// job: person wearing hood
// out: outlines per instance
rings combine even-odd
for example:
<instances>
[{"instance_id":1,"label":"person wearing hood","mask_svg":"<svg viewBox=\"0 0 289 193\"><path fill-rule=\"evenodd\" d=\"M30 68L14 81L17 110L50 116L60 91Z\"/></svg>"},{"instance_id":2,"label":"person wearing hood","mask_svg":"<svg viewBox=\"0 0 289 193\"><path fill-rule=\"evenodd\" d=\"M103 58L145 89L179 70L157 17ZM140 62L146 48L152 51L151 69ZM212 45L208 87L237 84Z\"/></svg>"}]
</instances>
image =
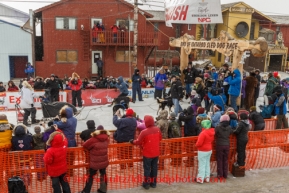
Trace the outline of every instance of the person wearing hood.
<instances>
[{"instance_id":1,"label":"person wearing hood","mask_svg":"<svg viewBox=\"0 0 289 193\"><path fill-rule=\"evenodd\" d=\"M81 90L82 83L82 80L81 80L79 75L78 74L74 72L72 75L72 77L68 84L72 91L72 103L76 108L76 101L77 99L77 104L81 109L82 105Z\"/></svg>"},{"instance_id":2,"label":"person wearing hood","mask_svg":"<svg viewBox=\"0 0 289 193\"><path fill-rule=\"evenodd\" d=\"M26 65L26 67L24 71L27 76L28 79L30 79L30 77L34 77L34 72L35 72L34 68L29 61Z\"/></svg>"},{"instance_id":3,"label":"person wearing hood","mask_svg":"<svg viewBox=\"0 0 289 193\"><path fill-rule=\"evenodd\" d=\"M168 94L169 95L173 98L172 99L174 106L174 111L177 116L178 114L178 113L182 111L182 107L180 106L179 101L183 98L183 94L182 83L178 80L177 80L176 76L173 75L171 78L172 84Z\"/></svg>"},{"instance_id":4,"label":"person wearing hood","mask_svg":"<svg viewBox=\"0 0 289 193\"><path fill-rule=\"evenodd\" d=\"M230 117L230 126L231 126L233 130L237 128L238 124L238 116L237 114L232 107L230 107L226 110L226 114Z\"/></svg>"},{"instance_id":5,"label":"person wearing hood","mask_svg":"<svg viewBox=\"0 0 289 193\"><path fill-rule=\"evenodd\" d=\"M241 74L238 68L233 71L234 72L229 74L228 81L229 85L230 85L228 93L230 96L230 103L233 108L234 108L235 112L239 111L238 110L237 105L237 99L240 95L241 89Z\"/></svg>"},{"instance_id":6,"label":"person wearing hood","mask_svg":"<svg viewBox=\"0 0 289 193\"><path fill-rule=\"evenodd\" d=\"M227 100L226 96L223 92L222 94L222 89L212 89L212 90L208 92L208 96L215 105L219 105L221 107L221 111L225 111L225 107Z\"/></svg>"},{"instance_id":7,"label":"person wearing hood","mask_svg":"<svg viewBox=\"0 0 289 193\"><path fill-rule=\"evenodd\" d=\"M120 113L120 109L118 109L113 117L113 123L116 128L117 128L114 134L113 135L114 140L118 143L124 143L129 142L130 139L134 139L137 126L137 122L135 118L133 116L134 112L133 109L129 108L126 111L126 115L124 118ZM122 160L127 159L131 160L133 158L132 147L130 146L126 146L118 149L117 154L118 159ZM121 169L126 169L126 163L122 164L120 164ZM128 163L128 167L133 167L133 163Z\"/></svg>"},{"instance_id":8,"label":"person wearing hood","mask_svg":"<svg viewBox=\"0 0 289 193\"><path fill-rule=\"evenodd\" d=\"M245 108L248 109L255 104L255 92L256 88L258 85L258 81L256 77L254 76L256 76L255 72L250 72L250 76L246 77L245 79L247 84L246 85L245 91L246 95L245 100Z\"/></svg>"},{"instance_id":9,"label":"person wearing hood","mask_svg":"<svg viewBox=\"0 0 289 193\"><path fill-rule=\"evenodd\" d=\"M50 136L47 142L47 146L51 146L50 147L46 152L43 159L46 166L46 169L48 174L51 178L52 187L54 192L57 193L61 193L62 191L66 193L71 193L70 187L68 181L66 173L67 173L67 145L68 143L66 138L63 133L59 131L54 131Z\"/></svg>"},{"instance_id":10,"label":"person wearing hood","mask_svg":"<svg viewBox=\"0 0 289 193\"><path fill-rule=\"evenodd\" d=\"M88 120L87 123L86 121L87 129L81 132L80 137L85 143L88 139L92 138L91 137L91 133L92 133L96 130L95 123L93 120Z\"/></svg>"},{"instance_id":11,"label":"person wearing hood","mask_svg":"<svg viewBox=\"0 0 289 193\"><path fill-rule=\"evenodd\" d=\"M238 124L238 127L233 131L236 135L237 141L237 162L233 164L237 167L238 166L245 166L246 152L246 147L248 140L248 132L251 128L252 127L248 119L248 115L246 113L242 113L241 115L240 113L240 120Z\"/></svg>"},{"instance_id":12,"label":"person wearing hood","mask_svg":"<svg viewBox=\"0 0 289 193\"><path fill-rule=\"evenodd\" d=\"M154 80L155 84L155 94L154 98L156 99L157 98L164 98L164 94L166 91L165 84L168 79L163 68L163 66L156 75Z\"/></svg>"},{"instance_id":13,"label":"person wearing hood","mask_svg":"<svg viewBox=\"0 0 289 193\"><path fill-rule=\"evenodd\" d=\"M108 156L108 152L109 138L110 132L104 129L102 125L99 125L95 131L91 133L91 138L86 141L83 145L83 147L89 151L90 162L89 165L89 174L84 189L80 192L78 193L90 193L94 178L94 177L99 169L100 177L100 188L96 191L99 193L106 193L107 191L107 186L106 169L109 164Z\"/></svg>"},{"instance_id":14,"label":"person wearing hood","mask_svg":"<svg viewBox=\"0 0 289 193\"><path fill-rule=\"evenodd\" d=\"M143 156L143 161L144 177L144 181L142 185L145 189L149 189L150 187L155 188L156 188L157 180L158 161L160 153L160 142L162 138L162 135L160 129L156 126L154 124L154 120L152 116L146 115L144 118L146 129L142 131L136 140L131 139L128 141L134 145L138 145L142 146L143 152L142 150Z\"/></svg>"},{"instance_id":15,"label":"person wearing hood","mask_svg":"<svg viewBox=\"0 0 289 193\"><path fill-rule=\"evenodd\" d=\"M8 122L7 116L4 114L0 114L0 148L10 147L11 145L12 133L14 126Z\"/></svg>"},{"instance_id":16,"label":"person wearing hood","mask_svg":"<svg viewBox=\"0 0 289 193\"><path fill-rule=\"evenodd\" d=\"M178 66L176 65L172 68L171 73L171 75L179 76L180 77L181 76L181 72Z\"/></svg>"},{"instance_id":17,"label":"person wearing hood","mask_svg":"<svg viewBox=\"0 0 289 193\"><path fill-rule=\"evenodd\" d=\"M232 128L231 128L229 120L230 120L229 116L225 114L226 115L222 115L219 120L220 122L221 123L217 125L215 129L216 148L217 160L217 177L220 178L227 178L228 172L228 159L230 147L230 136L233 132Z\"/></svg>"},{"instance_id":18,"label":"person wearing hood","mask_svg":"<svg viewBox=\"0 0 289 193\"><path fill-rule=\"evenodd\" d=\"M20 106L23 110L24 108L24 113L23 124L27 126L28 126L28 118L31 114L31 123L34 124L39 122L40 121L36 120L36 109L34 106L34 98L38 98L38 97L34 92L33 88L31 86L27 81L23 81L23 86L21 90L21 99Z\"/></svg>"},{"instance_id":19,"label":"person wearing hood","mask_svg":"<svg viewBox=\"0 0 289 193\"><path fill-rule=\"evenodd\" d=\"M12 141L11 139L12 145L12 151L21 151L32 150L33 148L33 138L27 131L27 127L24 125L20 124L15 127L13 131L14 136L12 136Z\"/></svg>"},{"instance_id":20,"label":"person wearing hood","mask_svg":"<svg viewBox=\"0 0 289 193\"><path fill-rule=\"evenodd\" d=\"M53 121L49 121L48 124L48 128L45 128L43 136L43 140L45 143L45 150L46 150L50 147L46 145L47 140L48 142L49 137L52 133L56 131L54 126L53 125Z\"/></svg>"},{"instance_id":21,"label":"person wearing hood","mask_svg":"<svg viewBox=\"0 0 289 193\"><path fill-rule=\"evenodd\" d=\"M51 74L50 79L46 81L46 83L45 88L48 89L46 88L50 89L51 99L52 97L52 102L56 102L59 101L59 91L60 89L63 90L63 86L62 81L58 80L54 74Z\"/></svg>"},{"instance_id":22,"label":"person wearing hood","mask_svg":"<svg viewBox=\"0 0 289 193\"><path fill-rule=\"evenodd\" d=\"M142 96L141 87L140 83L141 85L141 76L139 74L139 70L137 69L135 69L134 74L132 77L132 102L135 103L136 99L136 94L137 92L139 101L143 101Z\"/></svg>"},{"instance_id":23,"label":"person wearing hood","mask_svg":"<svg viewBox=\"0 0 289 193\"><path fill-rule=\"evenodd\" d=\"M273 91L275 87L279 85L278 82L277 78L276 78L277 76L277 74L275 78L275 76L274 77L272 73L269 73L268 76L269 79L268 79L265 89L265 95L270 96L273 94ZM274 74L275 75L276 73Z\"/></svg>"},{"instance_id":24,"label":"person wearing hood","mask_svg":"<svg viewBox=\"0 0 289 193\"><path fill-rule=\"evenodd\" d=\"M287 105L285 97L281 89L280 89L276 91L276 94L277 98L274 103L274 111L277 116L277 120L276 129L281 129L283 123L283 128L287 129L288 127L288 122L286 117L287 111Z\"/></svg>"},{"instance_id":25,"label":"person wearing hood","mask_svg":"<svg viewBox=\"0 0 289 193\"><path fill-rule=\"evenodd\" d=\"M34 85L33 89L34 88L36 90L41 90L45 89L45 84L42 78L40 77L36 77Z\"/></svg>"},{"instance_id":26,"label":"person wearing hood","mask_svg":"<svg viewBox=\"0 0 289 193\"><path fill-rule=\"evenodd\" d=\"M249 118L254 124L254 131L257 131L264 130L265 126L265 122L263 116L262 118L261 114L256 111L256 106L252 106L251 108L250 106L250 113Z\"/></svg>"},{"instance_id":27,"label":"person wearing hood","mask_svg":"<svg viewBox=\"0 0 289 193\"><path fill-rule=\"evenodd\" d=\"M120 93L121 94L117 97L124 97L128 96L129 92L128 91L128 87L127 83L125 83L122 76L119 76L116 84L114 84L115 87L119 89Z\"/></svg>"},{"instance_id":28,"label":"person wearing hood","mask_svg":"<svg viewBox=\"0 0 289 193\"><path fill-rule=\"evenodd\" d=\"M214 128L211 128L211 121L209 120L203 120L201 123L203 129L204 129L200 134L196 143L196 146L198 150L198 174L196 179L196 182L201 183L206 182L210 182L210 160L212 152L212 143L214 140L215 131Z\"/></svg>"},{"instance_id":29,"label":"person wearing hood","mask_svg":"<svg viewBox=\"0 0 289 193\"><path fill-rule=\"evenodd\" d=\"M222 107L218 105L214 105L214 113L211 118L212 120L212 127L215 128L217 127L220 122L221 115L222 116L224 113L224 111L222 111Z\"/></svg>"}]
</instances>

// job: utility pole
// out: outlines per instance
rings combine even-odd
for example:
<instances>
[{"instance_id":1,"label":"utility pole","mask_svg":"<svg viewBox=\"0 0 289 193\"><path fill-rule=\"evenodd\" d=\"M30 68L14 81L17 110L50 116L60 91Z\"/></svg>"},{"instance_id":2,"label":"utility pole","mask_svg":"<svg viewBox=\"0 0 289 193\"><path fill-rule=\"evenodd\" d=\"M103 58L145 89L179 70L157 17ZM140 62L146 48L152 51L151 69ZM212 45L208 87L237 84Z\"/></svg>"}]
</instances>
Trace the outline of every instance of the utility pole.
<instances>
[{"instance_id":1,"label":"utility pole","mask_svg":"<svg viewBox=\"0 0 289 193\"><path fill-rule=\"evenodd\" d=\"M129 33L128 31L129 35L129 77L131 78L132 77L131 72L131 67L132 69L131 62L131 54L130 56L131 52L131 48L130 35L130 26L131 22L130 19L130 15L128 15L129 25L129 31L128 29Z\"/></svg>"},{"instance_id":2,"label":"utility pole","mask_svg":"<svg viewBox=\"0 0 289 193\"><path fill-rule=\"evenodd\" d=\"M134 40L133 44L134 48L133 55L133 65L136 69L137 67L137 54L138 44L137 46L138 38L138 0L134 0Z\"/></svg>"},{"instance_id":3,"label":"utility pole","mask_svg":"<svg viewBox=\"0 0 289 193\"><path fill-rule=\"evenodd\" d=\"M35 76L36 74L36 70L35 55L35 35L36 37L35 22L34 13L32 9L29 9L30 23L30 28L32 32L31 34L32 52L31 64L33 65L34 69L34 77L37 77Z\"/></svg>"}]
</instances>

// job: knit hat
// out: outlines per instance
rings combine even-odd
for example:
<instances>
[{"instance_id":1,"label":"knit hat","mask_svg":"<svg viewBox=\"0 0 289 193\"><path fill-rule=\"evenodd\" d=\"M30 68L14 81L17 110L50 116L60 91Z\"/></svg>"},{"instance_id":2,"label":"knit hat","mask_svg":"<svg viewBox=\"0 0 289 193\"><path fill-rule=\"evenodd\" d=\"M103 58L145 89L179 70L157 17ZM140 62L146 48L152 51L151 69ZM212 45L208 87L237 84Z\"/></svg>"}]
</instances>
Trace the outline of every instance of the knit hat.
<instances>
[{"instance_id":1,"label":"knit hat","mask_svg":"<svg viewBox=\"0 0 289 193\"><path fill-rule=\"evenodd\" d=\"M170 114L170 118L176 118L176 114L173 112L171 113Z\"/></svg>"},{"instance_id":2,"label":"knit hat","mask_svg":"<svg viewBox=\"0 0 289 193\"><path fill-rule=\"evenodd\" d=\"M229 121L230 121L230 117L229 116L225 114L226 115L222 115L220 118L220 122Z\"/></svg>"},{"instance_id":3,"label":"knit hat","mask_svg":"<svg viewBox=\"0 0 289 193\"><path fill-rule=\"evenodd\" d=\"M196 90L192 90L191 93L191 95L196 96L194 95L198 95L197 94Z\"/></svg>"},{"instance_id":4,"label":"knit hat","mask_svg":"<svg viewBox=\"0 0 289 193\"><path fill-rule=\"evenodd\" d=\"M0 123L4 124L2 123L7 124L8 122L8 120L6 115L4 114L0 114Z\"/></svg>"},{"instance_id":5,"label":"knit hat","mask_svg":"<svg viewBox=\"0 0 289 193\"><path fill-rule=\"evenodd\" d=\"M126 111L126 116L133 116L134 111L132 110L134 109L128 108Z\"/></svg>"},{"instance_id":6,"label":"knit hat","mask_svg":"<svg viewBox=\"0 0 289 193\"><path fill-rule=\"evenodd\" d=\"M231 107L229 107L229 109L228 107L226 111L234 111L235 113L235 110Z\"/></svg>"},{"instance_id":7,"label":"knit hat","mask_svg":"<svg viewBox=\"0 0 289 193\"><path fill-rule=\"evenodd\" d=\"M52 73L50 77L55 77L54 73L53 75Z\"/></svg>"},{"instance_id":8,"label":"knit hat","mask_svg":"<svg viewBox=\"0 0 289 193\"><path fill-rule=\"evenodd\" d=\"M85 123L87 124L87 128L90 129L95 129L95 122L93 120L89 120Z\"/></svg>"},{"instance_id":9,"label":"knit hat","mask_svg":"<svg viewBox=\"0 0 289 193\"><path fill-rule=\"evenodd\" d=\"M202 128L207 129L211 128L211 121L209 120L203 120L201 123Z\"/></svg>"},{"instance_id":10,"label":"knit hat","mask_svg":"<svg viewBox=\"0 0 289 193\"><path fill-rule=\"evenodd\" d=\"M275 78L278 76L278 72L276 71L275 72L274 70L273 75Z\"/></svg>"},{"instance_id":11,"label":"knit hat","mask_svg":"<svg viewBox=\"0 0 289 193\"><path fill-rule=\"evenodd\" d=\"M223 109L222 108L220 105L214 105L214 107L215 111L219 111Z\"/></svg>"},{"instance_id":12,"label":"knit hat","mask_svg":"<svg viewBox=\"0 0 289 193\"><path fill-rule=\"evenodd\" d=\"M204 73L204 78L209 78L210 77L209 73Z\"/></svg>"},{"instance_id":13,"label":"knit hat","mask_svg":"<svg viewBox=\"0 0 289 193\"><path fill-rule=\"evenodd\" d=\"M250 111L256 111L256 106L252 106L251 108L250 106Z\"/></svg>"},{"instance_id":14,"label":"knit hat","mask_svg":"<svg viewBox=\"0 0 289 193\"><path fill-rule=\"evenodd\" d=\"M205 110L203 107L199 107L197 110L197 114L199 115L200 114L204 114Z\"/></svg>"},{"instance_id":15,"label":"knit hat","mask_svg":"<svg viewBox=\"0 0 289 193\"><path fill-rule=\"evenodd\" d=\"M104 130L104 127L101 125L100 124L97 128L97 130Z\"/></svg>"}]
</instances>

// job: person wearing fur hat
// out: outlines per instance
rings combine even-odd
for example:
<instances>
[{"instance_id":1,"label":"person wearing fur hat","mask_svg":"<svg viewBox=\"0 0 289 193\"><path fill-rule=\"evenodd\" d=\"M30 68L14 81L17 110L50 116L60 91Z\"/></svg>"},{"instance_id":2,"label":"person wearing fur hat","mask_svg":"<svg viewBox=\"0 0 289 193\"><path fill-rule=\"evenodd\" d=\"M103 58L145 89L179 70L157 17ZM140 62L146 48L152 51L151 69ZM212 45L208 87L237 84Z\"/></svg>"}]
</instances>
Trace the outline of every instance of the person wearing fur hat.
<instances>
[{"instance_id":1,"label":"person wearing fur hat","mask_svg":"<svg viewBox=\"0 0 289 193\"><path fill-rule=\"evenodd\" d=\"M113 117L113 123L116 128L117 128L113 136L114 140L118 143L124 143L129 142L130 139L134 139L137 125L137 121L136 120L133 116L134 111L130 108L126 109L126 114L123 118L120 112L120 109L116 111L115 115ZM130 146L128 147L124 147L123 146L122 151L117 151L117 155L119 159L123 160L124 159L132 159L133 154L132 151L132 147ZM125 169L126 168L126 164L120 164L121 169ZM133 163L128 163L128 167L133 167Z\"/></svg>"},{"instance_id":2,"label":"person wearing fur hat","mask_svg":"<svg viewBox=\"0 0 289 193\"><path fill-rule=\"evenodd\" d=\"M21 99L20 106L24 111L24 115L23 124L27 126L28 126L28 118L31 114L31 123L34 124L39 122L40 121L36 120L36 109L34 106L34 98L38 98L38 95L35 94L33 89L30 84L26 81L23 81L23 86L21 90Z\"/></svg>"},{"instance_id":3,"label":"person wearing fur hat","mask_svg":"<svg viewBox=\"0 0 289 193\"><path fill-rule=\"evenodd\" d=\"M106 169L109 164L108 156L108 152L109 138L110 132L104 129L102 125L99 125L95 131L91 133L91 138L86 141L83 145L83 147L89 151L90 162L89 165L89 174L84 189L80 192L78 193L90 193L93 184L94 177L96 174L98 170L100 174L100 188L96 191L99 193L106 193L107 191Z\"/></svg>"},{"instance_id":4,"label":"person wearing fur hat","mask_svg":"<svg viewBox=\"0 0 289 193\"><path fill-rule=\"evenodd\" d=\"M11 142L12 137L12 133L14 126L8 122L7 116L4 114L0 114L0 148L10 147L12 143Z\"/></svg>"},{"instance_id":5,"label":"person wearing fur hat","mask_svg":"<svg viewBox=\"0 0 289 193\"><path fill-rule=\"evenodd\" d=\"M33 148L33 138L27 131L27 127L24 125L20 124L16 126L13 131L13 135L11 142L12 140L12 151L19 151L32 150Z\"/></svg>"},{"instance_id":6,"label":"person wearing fur hat","mask_svg":"<svg viewBox=\"0 0 289 193\"><path fill-rule=\"evenodd\" d=\"M166 90L165 86L165 82L166 83L168 79L163 68L163 66L156 75L154 80L155 84L155 94L154 98L156 99L157 98L164 98L165 88Z\"/></svg>"},{"instance_id":7,"label":"person wearing fur hat","mask_svg":"<svg viewBox=\"0 0 289 193\"><path fill-rule=\"evenodd\" d=\"M277 116L277 120L276 129L281 129L283 123L283 128L287 129L288 127L288 122L286 117L287 111L287 105L285 97L281 89L280 89L276 91L276 94L277 98L274 103L274 111Z\"/></svg>"},{"instance_id":8,"label":"person wearing fur hat","mask_svg":"<svg viewBox=\"0 0 289 193\"><path fill-rule=\"evenodd\" d=\"M134 103L136 100L136 94L137 92L139 101L143 101L142 96L141 87L140 83L141 85L141 79L142 79L140 75L139 74L139 70L137 69L135 69L134 74L132 77L132 102Z\"/></svg>"},{"instance_id":9,"label":"person wearing fur hat","mask_svg":"<svg viewBox=\"0 0 289 193\"><path fill-rule=\"evenodd\" d=\"M61 81L57 78L56 77L54 74L51 74L50 79L46 81L46 83L45 88L50 90L50 93L52 101L53 102L59 101L59 91L60 89L63 90L63 86L62 81Z\"/></svg>"},{"instance_id":10,"label":"person wearing fur hat","mask_svg":"<svg viewBox=\"0 0 289 193\"><path fill-rule=\"evenodd\" d=\"M251 128L252 127L248 119L248 115L246 113L242 113L240 116L240 120L238 124L238 127L234 130L234 134L236 134L237 142L237 162L233 164L236 166L245 166L246 152L246 147L248 140L248 132Z\"/></svg>"},{"instance_id":11,"label":"person wearing fur hat","mask_svg":"<svg viewBox=\"0 0 289 193\"><path fill-rule=\"evenodd\" d=\"M220 119L221 117L224 113L224 111L222 111L222 107L218 105L214 105L214 113L211 118L212 120L212 127L215 128L217 127L220 122Z\"/></svg>"},{"instance_id":12,"label":"person wearing fur hat","mask_svg":"<svg viewBox=\"0 0 289 193\"><path fill-rule=\"evenodd\" d=\"M91 133L92 133L96 130L95 123L93 120L89 120L86 122L87 128L87 129L81 132L80 137L84 142L91 138Z\"/></svg>"},{"instance_id":13,"label":"person wearing fur hat","mask_svg":"<svg viewBox=\"0 0 289 193\"><path fill-rule=\"evenodd\" d=\"M248 109L252 106L254 105L255 101L255 90L258 85L258 81L256 77L254 76L256 75L255 72L250 72L250 76L249 76L245 78L246 82L246 86L245 91L246 95L245 100L245 108Z\"/></svg>"},{"instance_id":14,"label":"person wearing fur hat","mask_svg":"<svg viewBox=\"0 0 289 193\"><path fill-rule=\"evenodd\" d=\"M212 143L214 140L215 131L214 128L211 128L211 121L209 120L203 120L201 123L202 128L204 129L200 134L196 143L196 146L198 150L198 174L196 179L196 182L201 183L206 182L210 182L210 160L212 152Z\"/></svg>"},{"instance_id":15,"label":"person wearing fur hat","mask_svg":"<svg viewBox=\"0 0 289 193\"><path fill-rule=\"evenodd\" d=\"M47 172L48 174L51 178L52 187L54 192L57 193L61 193L62 191L66 193L71 193L70 187L68 181L66 173L67 173L67 143L68 145L67 140L63 133L59 131L54 131L50 136L47 142L47 146L51 146L50 147L46 152L43 159L45 163Z\"/></svg>"},{"instance_id":16,"label":"person wearing fur hat","mask_svg":"<svg viewBox=\"0 0 289 193\"><path fill-rule=\"evenodd\" d=\"M160 153L160 142L162 138L162 135L160 129L154 124L154 120L152 116L146 115L144 118L146 129L142 131L136 140L131 139L128 141L134 145L138 145L142 146L144 175L144 180L142 185L145 189L149 189L150 187L155 188L156 188L157 181L158 165L158 161Z\"/></svg>"},{"instance_id":17,"label":"person wearing fur hat","mask_svg":"<svg viewBox=\"0 0 289 193\"><path fill-rule=\"evenodd\" d=\"M215 129L216 148L217 164L217 177L220 178L227 178L228 172L228 159L230 147L230 136L233 132L233 131L230 125L230 118L227 114L223 115L219 118L220 124L217 125Z\"/></svg>"},{"instance_id":18,"label":"person wearing fur hat","mask_svg":"<svg viewBox=\"0 0 289 193\"><path fill-rule=\"evenodd\" d=\"M254 124L254 131L257 131L264 130L265 126L265 122L263 116L262 118L261 114L256 111L256 106L252 106L251 108L250 106L250 113L249 118Z\"/></svg>"},{"instance_id":19,"label":"person wearing fur hat","mask_svg":"<svg viewBox=\"0 0 289 193\"><path fill-rule=\"evenodd\" d=\"M81 109L82 105L81 90L82 83L82 80L81 80L79 75L78 74L74 72L72 75L71 81L70 79L68 86L69 85L72 91L72 103L76 108L76 102L77 100L77 104Z\"/></svg>"}]
</instances>

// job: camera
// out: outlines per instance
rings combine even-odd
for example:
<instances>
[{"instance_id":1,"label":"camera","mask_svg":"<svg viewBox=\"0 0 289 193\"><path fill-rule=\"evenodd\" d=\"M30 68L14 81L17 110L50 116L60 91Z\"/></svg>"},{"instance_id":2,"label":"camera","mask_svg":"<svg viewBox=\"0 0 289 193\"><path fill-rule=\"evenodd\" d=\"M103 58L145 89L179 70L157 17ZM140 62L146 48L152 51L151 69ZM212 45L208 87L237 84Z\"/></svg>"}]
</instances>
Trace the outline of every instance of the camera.
<instances>
[{"instance_id":1,"label":"camera","mask_svg":"<svg viewBox=\"0 0 289 193\"><path fill-rule=\"evenodd\" d=\"M73 83L71 84L77 85L78 83L78 81L74 79L75 80L70 81Z\"/></svg>"}]
</instances>

